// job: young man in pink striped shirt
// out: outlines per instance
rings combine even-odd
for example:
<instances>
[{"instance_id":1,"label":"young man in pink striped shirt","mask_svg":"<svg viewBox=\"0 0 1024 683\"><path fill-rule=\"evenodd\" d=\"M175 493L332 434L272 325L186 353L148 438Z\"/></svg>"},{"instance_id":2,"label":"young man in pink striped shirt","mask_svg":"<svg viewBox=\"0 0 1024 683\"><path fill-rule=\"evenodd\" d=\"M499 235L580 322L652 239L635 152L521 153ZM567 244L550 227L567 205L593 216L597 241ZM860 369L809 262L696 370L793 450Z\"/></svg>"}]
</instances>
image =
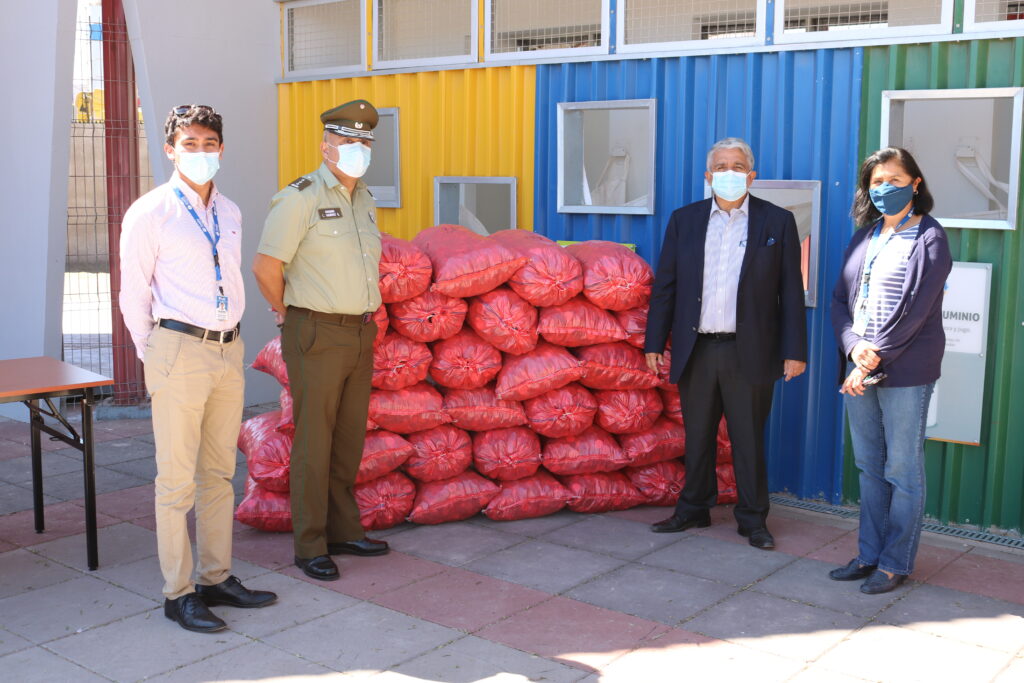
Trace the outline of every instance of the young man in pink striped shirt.
<instances>
[{"instance_id":1,"label":"young man in pink striped shirt","mask_svg":"<svg viewBox=\"0 0 1024 683\"><path fill-rule=\"evenodd\" d=\"M189 631L208 632L223 630L227 625L207 608L219 604L249 608L266 606L277 600L275 593L248 590L230 572L236 443L243 409L243 343L239 336L239 322L245 305L241 270L241 218L238 206L217 191L212 181L223 151L222 117L206 105L185 105L172 109L165 124L165 152L176 168L170 180L135 201L124 216L120 245L121 265L120 308L140 358L144 361L146 386L151 396L157 467L155 486L158 553L164 581L165 616ZM193 559L185 514L195 505L199 581L192 583Z\"/></svg>"}]
</instances>

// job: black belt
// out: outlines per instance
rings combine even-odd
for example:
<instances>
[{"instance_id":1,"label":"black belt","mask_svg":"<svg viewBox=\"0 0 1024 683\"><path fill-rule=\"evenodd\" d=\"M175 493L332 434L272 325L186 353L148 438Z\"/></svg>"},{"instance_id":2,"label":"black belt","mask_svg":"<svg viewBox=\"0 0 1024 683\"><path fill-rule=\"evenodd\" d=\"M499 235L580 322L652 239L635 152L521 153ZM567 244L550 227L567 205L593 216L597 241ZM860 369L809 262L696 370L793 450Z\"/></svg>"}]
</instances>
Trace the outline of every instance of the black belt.
<instances>
[{"instance_id":1,"label":"black belt","mask_svg":"<svg viewBox=\"0 0 1024 683\"><path fill-rule=\"evenodd\" d=\"M240 325L236 325L233 329L222 331L218 331L210 330L172 319L160 319L159 326L174 331L190 335L201 339L204 341L214 341L222 344L231 342L235 340L239 334L240 330Z\"/></svg>"},{"instance_id":2,"label":"black belt","mask_svg":"<svg viewBox=\"0 0 1024 683\"><path fill-rule=\"evenodd\" d=\"M715 341L732 341L736 339L736 333L718 332L714 332L710 333L699 333L699 337Z\"/></svg>"},{"instance_id":3,"label":"black belt","mask_svg":"<svg viewBox=\"0 0 1024 683\"><path fill-rule=\"evenodd\" d=\"M353 314L345 314L327 313L289 305L288 310L296 312L305 317L341 325L365 325L373 319L373 313Z\"/></svg>"}]
</instances>

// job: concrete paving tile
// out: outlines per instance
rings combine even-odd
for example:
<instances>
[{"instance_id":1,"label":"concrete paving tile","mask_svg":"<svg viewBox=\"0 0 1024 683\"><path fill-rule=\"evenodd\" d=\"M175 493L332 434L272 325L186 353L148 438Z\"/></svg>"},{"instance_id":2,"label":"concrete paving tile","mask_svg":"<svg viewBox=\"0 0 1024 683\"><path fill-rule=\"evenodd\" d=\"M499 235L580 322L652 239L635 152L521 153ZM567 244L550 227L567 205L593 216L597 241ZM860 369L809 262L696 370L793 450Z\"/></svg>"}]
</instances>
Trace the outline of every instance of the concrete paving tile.
<instances>
[{"instance_id":1,"label":"concrete paving tile","mask_svg":"<svg viewBox=\"0 0 1024 683\"><path fill-rule=\"evenodd\" d=\"M85 533L85 517L83 508L71 503L63 502L47 506L44 511L45 531L39 535L35 531L33 510L28 510L0 517L0 539L17 546L33 545L68 536ZM97 527L103 527L118 523L117 519L97 512Z\"/></svg>"},{"instance_id":2,"label":"concrete paving tile","mask_svg":"<svg viewBox=\"0 0 1024 683\"><path fill-rule=\"evenodd\" d=\"M984 556L1007 561L1008 562L1024 565L1024 549L1004 547L989 543L978 542L971 544L965 544L965 551L969 551L971 554Z\"/></svg>"},{"instance_id":3,"label":"concrete paving tile","mask_svg":"<svg viewBox=\"0 0 1024 683\"><path fill-rule=\"evenodd\" d=\"M79 573L47 558L23 549L17 549L0 555L0 598L4 598L55 584L78 577Z\"/></svg>"},{"instance_id":4,"label":"concrete paving tile","mask_svg":"<svg viewBox=\"0 0 1024 683\"><path fill-rule=\"evenodd\" d=\"M32 642L16 634L1 628L0 629L0 656L6 655L13 652L34 646Z\"/></svg>"},{"instance_id":5,"label":"concrete paving tile","mask_svg":"<svg viewBox=\"0 0 1024 683\"><path fill-rule=\"evenodd\" d=\"M250 642L241 635L227 631L210 634L202 634L186 631L165 617L161 607L127 618L47 643L48 648L57 654L86 668L116 681L134 681L165 672ZM112 656L111 644L116 644L116 656Z\"/></svg>"},{"instance_id":6,"label":"concrete paving tile","mask_svg":"<svg viewBox=\"0 0 1024 683\"><path fill-rule=\"evenodd\" d=\"M994 683L1018 683L1024 679L1024 658L1018 657L1009 662L1011 663L999 673L994 680Z\"/></svg>"},{"instance_id":7,"label":"concrete paving tile","mask_svg":"<svg viewBox=\"0 0 1024 683\"><path fill-rule=\"evenodd\" d=\"M24 444L20 443L4 438L0 438L0 461L4 461L25 456L27 454L31 455L29 448Z\"/></svg>"},{"instance_id":8,"label":"concrete paving tile","mask_svg":"<svg viewBox=\"0 0 1024 683\"><path fill-rule=\"evenodd\" d=\"M83 466L80 453L73 449L68 449L68 454L76 454L78 458L70 457L62 452L48 452L43 454L42 462L44 493L46 493L51 478L71 472L77 473L81 476ZM21 457L0 461L0 480L8 483L31 486L32 481L31 458L29 454Z\"/></svg>"},{"instance_id":9,"label":"concrete paving tile","mask_svg":"<svg viewBox=\"0 0 1024 683\"><path fill-rule=\"evenodd\" d=\"M257 639L327 614L343 610L360 603L357 599L310 583L277 573L270 573L246 582L247 588L272 591L278 594L278 601L264 608L248 609L219 606L213 608L216 614L226 621L232 631Z\"/></svg>"},{"instance_id":10,"label":"concrete paving tile","mask_svg":"<svg viewBox=\"0 0 1024 683\"><path fill-rule=\"evenodd\" d=\"M970 552L962 555L929 578L929 583L936 585L1017 603L1024 604L1024 573L1019 564Z\"/></svg>"},{"instance_id":11,"label":"concrete paving tile","mask_svg":"<svg viewBox=\"0 0 1024 683\"><path fill-rule=\"evenodd\" d=\"M150 457L145 457L112 464L107 466L108 469L135 477L143 481L150 482L155 481L157 473L157 468L155 459Z\"/></svg>"},{"instance_id":12,"label":"concrete paving tile","mask_svg":"<svg viewBox=\"0 0 1024 683\"><path fill-rule=\"evenodd\" d=\"M557 513L541 517L522 520L508 521L494 521L481 514L466 520L472 523L494 528L502 531L532 538L536 538L557 528L582 521L588 516L563 509Z\"/></svg>"},{"instance_id":13,"label":"concrete paving tile","mask_svg":"<svg viewBox=\"0 0 1024 683\"><path fill-rule=\"evenodd\" d=\"M963 554L963 548L943 547L921 543L915 561L915 569L910 578L919 581L926 581L937 572ZM858 555L858 536L857 531L853 530L816 550L807 554L808 558L827 562L837 566L842 566Z\"/></svg>"},{"instance_id":14,"label":"concrete paving tile","mask_svg":"<svg viewBox=\"0 0 1024 683\"><path fill-rule=\"evenodd\" d=\"M269 636L262 640L268 644L338 671L347 672L363 672L384 670L438 647L464 637L462 633L375 605L363 603L347 609L321 617Z\"/></svg>"},{"instance_id":15,"label":"concrete paving tile","mask_svg":"<svg viewBox=\"0 0 1024 683\"><path fill-rule=\"evenodd\" d=\"M33 495L31 484L17 485L4 482L0 482L0 516L33 509ZM43 501L44 505L50 505L61 501L58 499L44 494Z\"/></svg>"},{"instance_id":16,"label":"concrete paving tile","mask_svg":"<svg viewBox=\"0 0 1024 683\"><path fill-rule=\"evenodd\" d=\"M755 549L746 544L742 545L696 535L682 542L671 545L644 557L640 561L645 564L657 566L738 586L748 585L795 561L794 557L786 554Z\"/></svg>"},{"instance_id":17,"label":"concrete paving tile","mask_svg":"<svg viewBox=\"0 0 1024 683\"><path fill-rule=\"evenodd\" d=\"M150 680L168 683L194 683L198 681L217 681L276 680L298 683L303 680L312 683L324 683L345 678L340 674L334 673L326 668L259 642L253 642L157 676Z\"/></svg>"},{"instance_id":18,"label":"concrete paving tile","mask_svg":"<svg viewBox=\"0 0 1024 683\"><path fill-rule=\"evenodd\" d=\"M155 448L153 444L134 438L120 438L95 445L94 452L95 463L99 466L108 466L144 458L155 461Z\"/></svg>"},{"instance_id":19,"label":"concrete paving tile","mask_svg":"<svg viewBox=\"0 0 1024 683\"><path fill-rule=\"evenodd\" d=\"M716 605L707 611L684 623L686 629L755 649L791 659L812 661L867 622L867 618L854 616L758 593L754 591L744 591Z\"/></svg>"},{"instance_id":20,"label":"concrete paving tile","mask_svg":"<svg viewBox=\"0 0 1024 683\"><path fill-rule=\"evenodd\" d=\"M595 683L677 683L684 681L754 681L762 683L786 681L803 668L804 663L698 635L679 629L673 629L654 638L641 647L622 656L603 668Z\"/></svg>"},{"instance_id":21,"label":"concrete paving tile","mask_svg":"<svg viewBox=\"0 0 1024 683\"><path fill-rule=\"evenodd\" d=\"M647 525L663 520L669 517L673 514L674 510L673 506L641 506L626 510L609 512L602 516L627 520Z\"/></svg>"},{"instance_id":22,"label":"concrete paving tile","mask_svg":"<svg viewBox=\"0 0 1024 683\"><path fill-rule=\"evenodd\" d=\"M773 504L769 521L782 517L830 526L848 531L857 528L859 524L858 518L849 518L827 513L804 509L797 507L780 504Z\"/></svg>"},{"instance_id":23,"label":"concrete paving tile","mask_svg":"<svg viewBox=\"0 0 1024 683\"><path fill-rule=\"evenodd\" d=\"M569 590L564 596L591 604L671 625L675 625L725 598L737 589L733 586L660 568L630 564Z\"/></svg>"},{"instance_id":24,"label":"concrete paving tile","mask_svg":"<svg viewBox=\"0 0 1024 683\"><path fill-rule=\"evenodd\" d=\"M805 668L794 677L789 679L788 683L863 683L866 679L861 678L829 670L813 662L807 664Z\"/></svg>"},{"instance_id":25,"label":"concrete paving tile","mask_svg":"<svg viewBox=\"0 0 1024 683\"><path fill-rule=\"evenodd\" d=\"M140 418L128 418L108 420L94 420L94 427L96 431L116 435L122 437L132 437L141 435L152 434L153 430L152 423L152 419L148 417Z\"/></svg>"},{"instance_id":26,"label":"concrete paving tile","mask_svg":"<svg viewBox=\"0 0 1024 683\"><path fill-rule=\"evenodd\" d=\"M768 528L776 539L777 551L793 555L805 555L832 542L847 533L847 529L810 521L773 514L768 519Z\"/></svg>"},{"instance_id":27,"label":"concrete paving tile","mask_svg":"<svg viewBox=\"0 0 1024 683\"><path fill-rule=\"evenodd\" d=\"M133 562L112 566L101 565L97 571L91 574L121 588L128 590L144 597L159 601L163 600L162 591L164 583L157 554ZM232 560L232 573L245 583L247 587L260 588L258 580L250 586L248 580L268 574L270 570L239 560ZM195 559L195 552L193 547L193 556Z\"/></svg>"},{"instance_id":28,"label":"concrete paving tile","mask_svg":"<svg viewBox=\"0 0 1024 683\"><path fill-rule=\"evenodd\" d=\"M155 505L154 500L154 487L152 483L110 492L98 495L96 504L98 511L110 516L126 521L133 521L140 518L154 516ZM83 504L81 499L76 499L74 504Z\"/></svg>"},{"instance_id":29,"label":"concrete paving tile","mask_svg":"<svg viewBox=\"0 0 1024 683\"><path fill-rule=\"evenodd\" d=\"M456 568L452 568L425 579L374 597L373 602L397 611L453 628L470 632L549 599L551 595L508 582Z\"/></svg>"},{"instance_id":30,"label":"concrete paving tile","mask_svg":"<svg viewBox=\"0 0 1024 683\"><path fill-rule=\"evenodd\" d=\"M405 553L451 566L460 566L477 558L522 542L522 537L497 530L463 522L424 526L417 526L388 537L388 541L393 549Z\"/></svg>"},{"instance_id":31,"label":"concrete paving tile","mask_svg":"<svg viewBox=\"0 0 1024 683\"><path fill-rule=\"evenodd\" d=\"M98 529L97 540L100 561L103 566L109 567L131 562L157 553L156 537L154 533L129 523L124 522ZM29 549L43 556L83 571L87 570L86 535L83 533L28 547Z\"/></svg>"},{"instance_id":32,"label":"concrete paving tile","mask_svg":"<svg viewBox=\"0 0 1024 683\"><path fill-rule=\"evenodd\" d=\"M516 583L553 594L559 593L622 565L623 561L611 557L540 541L529 541L466 564L466 569Z\"/></svg>"},{"instance_id":33,"label":"concrete paving tile","mask_svg":"<svg viewBox=\"0 0 1024 683\"><path fill-rule=\"evenodd\" d=\"M59 499L68 501L83 497L84 491L83 475L80 469L75 472L70 472L47 478L44 483L44 490L47 494ZM104 467L95 467L95 485L97 494L109 492L142 485L148 482L144 479L112 470Z\"/></svg>"},{"instance_id":34,"label":"concrete paving tile","mask_svg":"<svg viewBox=\"0 0 1024 683\"><path fill-rule=\"evenodd\" d=\"M817 663L825 668L874 681L919 681L961 683L965 681L989 681L1013 659L1009 654L919 632L914 630L885 625L878 625L865 628L852 635L820 658Z\"/></svg>"},{"instance_id":35,"label":"concrete paving tile","mask_svg":"<svg viewBox=\"0 0 1024 683\"><path fill-rule=\"evenodd\" d=\"M437 574L449 568L444 565L393 551L384 556L360 558L351 556L337 556L333 558L338 566L341 576L337 581L325 582L309 578L293 565L280 571L285 574L350 596L365 600Z\"/></svg>"},{"instance_id":36,"label":"concrete paving tile","mask_svg":"<svg viewBox=\"0 0 1024 683\"><path fill-rule=\"evenodd\" d=\"M0 553L5 553L16 549L19 547L7 542L0 539Z\"/></svg>"},{"instance_id":37,"label":"concrete paving tile","mask_svg":"<svg viewBox=\"0 0 1024 683\"><path fill-rule=\"evenodd\" d=\"M294 565L294 550L293 537L291 533L279 533L262 531L249 527L244 527L233 534L233 556L272 569ZM138 521L144 524L146 520L143 518Z\"/></svg>"},{"instance_id":38,"label":"concrete paving tile","mask_svg":"<svg viewBox=\"0 0 1024 683\"><path fill-rule=\"evenodd\" d=\"M801 559L769 576L755 586L756 591L845 613L866 617L872 616L906 594L914 584L906 583L892 592L879 595L866 595L858 590L862 581L839 582L829 579L828 574L836 565L809 559Z\"/></svg>"},{"instance_id":39,"label":"concrete paving tile","mask_svg":"<svg viewBox=\"0 0 1024 683\"><path fill-rule=\"evenodd\" d=\"M659 534L651 532L644 526L632 521L606 516L592 516L578 523L563 527L540 536L538 540L564 545L629 560L643 556L680 540L677 534Z\"/></svg>"},{"instance_id":40,"label":"concrete paving tile","mask_svg":"<svg viewBox=\"0 0 1024 683\"><path fill-rule=\"evenodd\" d=\"M94 681L101 682L107 680L40 647L33 647L0 658L0 668L6 680L22 683L53 683L57 681L70 681L86 683Z\"/></svg>"},{"instance_id":41,"label":"concrete paving tile","mask_svg":"<svg viewBox=\"0 0 1024 683\"><path fill-rule=\"evenodd\" d=\"M17 422L5 425L0 425L0 438L14 442L21 445L27 449L31 447L31 429L29 423L25 422ZM52 437L44 433L41 436L41 450L44 452L54 451L68 448L67 444ZM63 429L58 423L48 420L47 424L55 427L59 429ZM26 410L26 418L29 411Z\"/></svg>"},{"instance_id":42,"label":"concrete paving tile","mask_svg":"<svg viewBox=\"0 0 1024 683\"><path fill-rule=\"evenodd\" d=\"M877 621L1006 652L1016 654L1024 645L1024 605L995 599L936 586L922 585L891 605L877 617Z\"/></svg>"},{"instance_id":43,"label":"concrete paving tile","mask_svg":"<svg viewBox=\"0 0 1024 683\"><path fill-rule=\"evenodd\" d=\"M42 643L151 609L156 603L92 577L83 576L58 584L27 592L0 600L0 613L4 614L4 627L36 643Z\"/></svg>"},{"instance_id":44,"label":"concrete paving tile","mask_svg":"<svg viewBox=\"0 0 1024 683\"><path fill-rule=\"evenodd\" d=\"M570 683L579 679L581 674L580 670L540 657L526 653L475 637L470 636L427 653L395 668L393 672L421 680L444 681L448 683L471 683L484 680L491 682L536 681L545 681Z\"/></svg>"},{"instance_id":45,"label":"concrete paving tile","mask_svg":"<svg viewBox=\"0 0 1024 683\"><path fill-rule=\"evenodd\" d=\"M623 654L639 646L649 639L667 630L665 626L652 621L619 613L565 598L557 597L478 631L476 636L578 667L594 671L599 670Z\"/></svg>"},{"instance_id":46,"label":"concrete paving tile","mask_svg":"<svg viewBox=\"0 0 1024 683\"><path fill-rule=\"evenodd\" d=\"M814 551L807 554L808 558L821 561L837 566L842 566L858 555L858 534L857 529L853 529L838 537L831 542Z\"/></svg>"}]
</instances>

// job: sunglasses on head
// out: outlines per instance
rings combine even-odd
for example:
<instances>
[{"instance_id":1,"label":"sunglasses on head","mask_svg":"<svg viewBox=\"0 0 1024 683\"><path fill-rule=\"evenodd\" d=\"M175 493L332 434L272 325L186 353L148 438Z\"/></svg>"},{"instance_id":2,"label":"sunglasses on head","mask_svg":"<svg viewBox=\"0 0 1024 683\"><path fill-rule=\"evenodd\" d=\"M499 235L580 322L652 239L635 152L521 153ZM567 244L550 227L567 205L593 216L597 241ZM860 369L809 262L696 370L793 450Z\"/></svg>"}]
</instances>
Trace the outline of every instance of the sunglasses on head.
<instances>
[{"instance_id":1,"label":"sunglasses on head","mask_svg":"<svg viewBox=\"0 0 1024 683\"><path fill-rule=\"evenodd\" d=\"M177 116L183 116L193 109L202 110L207 110L213 113L216 113L214 109L208 105L192 104L185 105L176 106L172 111Z\"/></svg>"}]
</instances>

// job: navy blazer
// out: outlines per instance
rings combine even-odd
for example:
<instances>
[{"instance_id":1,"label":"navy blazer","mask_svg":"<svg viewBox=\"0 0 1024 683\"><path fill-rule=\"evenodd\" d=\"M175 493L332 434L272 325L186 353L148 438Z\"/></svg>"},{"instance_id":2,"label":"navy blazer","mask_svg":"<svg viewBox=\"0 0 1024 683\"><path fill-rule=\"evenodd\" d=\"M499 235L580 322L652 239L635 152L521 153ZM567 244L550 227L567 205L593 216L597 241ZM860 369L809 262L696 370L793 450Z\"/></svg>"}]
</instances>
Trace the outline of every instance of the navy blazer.
<instances>
[{"instance_id":1,"label":"navy blazer","mask_svg":"<svg viewBox=\"0 0 1024 683\"><path fill-rule=\"evenodd\" d=\"M751 195L749 199L748 236L740 273L737 296L736 331L741 370L749 382L770 384L783 375L783 360L807 361L806 319L799 238L793 213ZM671 332L672 338L670 378L677 383L689 359L697 338L700 319L706 235L713 199L706 199L674 210L667 226L651 296L644 352L662 353Z\"/></svg>"}]
</instances>

